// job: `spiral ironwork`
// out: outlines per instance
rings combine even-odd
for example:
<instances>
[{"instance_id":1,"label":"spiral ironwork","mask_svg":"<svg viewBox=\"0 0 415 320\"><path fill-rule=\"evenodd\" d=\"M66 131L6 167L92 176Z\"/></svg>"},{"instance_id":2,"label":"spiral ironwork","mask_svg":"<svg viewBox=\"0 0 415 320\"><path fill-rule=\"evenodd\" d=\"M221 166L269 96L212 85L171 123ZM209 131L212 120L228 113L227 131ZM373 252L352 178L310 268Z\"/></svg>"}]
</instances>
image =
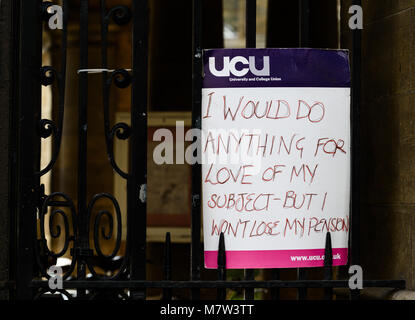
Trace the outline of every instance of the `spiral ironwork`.
<instances>
[{"instance_id":1,"label":"spiral ironwork","mask_svg":"<svg viewBox=\"0 0 415 320\"><path fill-rule=\"evenodd\" d=\"M63 0L62 5L63 18L62 40L61 69L59 73L52 66L43 66L40 71L40 79L41 85L48 86L53 84L57 80L59 94L58 107L58 114L57 125L54 121L47 119L41 119L38 125L40 137L44 139L51 137L53 137L53 147L51 161L42 169L34 174L37 176L42 176L48 173L53 167L57 160L59 155L62 137L64 112L66 77L67 49L67 40L68 8L68 0ZM54 3L48 2L43 2L41 7L43 19L46 21L50 18L50 14L47 9Z\"/></svg>"},{"instance_id":2,"label":"spiral ironwork","mask_svg":"<svg viewBox=\"0 0 415 320\"><path fill-rule=\"evenodd\" d=\"M49 66L43 66L40 71L40 79L41 85L46 86L52 85L56 78L57 72L53 67Z\"/></svg>"},{"instance_id":3,"label":"spiral ironwork","mask_svg":"<svg viewBox=\"0 0 415 320\"><path fill-rule=\"evenodd\" d=\"M127 179L129 174L121 169L115 160L114 153L114 139L115 137L121 140L125 140L129 138L131 133L131 127L124 123L118 123L111 127L109 117L109 107L110 89L112 82L117 87L123 89L127 88L131 83L132 81L130 73L124 69L118 69L110 74L104 71L102 84L103 88L103 101L104 127L108 158L112 167L116 173L120 175L122 178ZM101 48L102 68L107 70L108 66L107 50L108 44L108 29L111 19L118 25L125 25L130 21L132 16L129 8L125 6L116 6L107 11L105 0L101 0Z\"/></svg>"},{"instance_id":4,"label":"spiral ironwork","mask_svg":"<svg viewBox=\"0 0 415 320\"><path fill-rule=\"evenodd\" d=\"M131 21L132 15L130 10L127 6L121 5L117 5L119 6L115 6L108 11L104 18L108 23L111 17L113 21L118 25L122 26L127 24ZM105 2L104 5L105 7Z\"/></svg>"},{"instance_id":5,"label":"spiral ironwork","mask_svg":"<svg viewBox=\"0 0 415 320\"><path fill-rule=\"evenodd\" d=\"M60 192L56 192L46 197L39 213L40 223L39 229L40 233L40 239L43 244L42 253L48 257L54 258L56 259L69 253L68 250L71 242L73 243L73 247L76 247L77 223L77 216L75 206L73 202L66 194ZM49 228L49 234L52 239L59 240L63 240L63 246L61 250L57 252L55 252L49 248L46 236L45 227L47 221ZM42 275L48 278L50 278L46 271L48 267L42 261L40 252L38 251L37 254L37 259ZM73 256L71 265L62 277L65 279L69 277L75 268L76 260L76 256ZM58 216L62 218L61 225L56 224ZM63 211L63 207L68 208L69 212ZM48 208L52 208L50 213L48 216ZM40 249L36 246L34 247L39 250ZM63 198L63 201L56 199L60 199ZM64 231L62 234L62 228Z\"/></svg>"},{"instance_id":6,"label":"spiral ironwork","mask_svg":"<svg viewBox=\"0 0 415 320\"><path fill-rule=\"evenodd\" d=\"M86 154L79 148L81 156L78 165L78 197L75 204L69 196L61 192L55 192L45 196L43 187L38 190L38 223L35 228L36 242L34 247L38 273L37 277L52 278L48 273L48 268L60 258L71 257L70 265L66 267L62 278L68 285L71 281L124 280L130 278L131 264L136 263L130 256L131 235L127 227L125 255L119 258L123 235L123 225L131 223L131 212L124 221L118 201L114 196L108 193L95 194L90 201L86 201L86 181L84 176L86 168ZM39 84L43 86L56 85L58 93L57 114L56 119L37 119L37 134L42 139L52 139L53 146L51 159L45 167L34 173L34 177L39 178L52 170L58 158L61 146L65 108L66 67L67 62L69 0L63 0L62 5L63 19L61 65L60 71L51 66L40 67ZM125 89L133 85L132 73L127 69L119 68L112 71L104 71L102 75L103 107L105 140L108 158L111 166L118 175L127 180L127 184L131 187L138 183L137 178L130 173L122 170L115 161L114 150L114 140L134 140L132 125L123 122L112 124L110 120L110 88L113 86L120 89ZM102 70L108 70L108 61L107 57L109 24L114 23L120 26L127 26L132 19L132 13L129 7L121 5L107 8L105 0L101 0L101 40ZM88 0L81 0L80 13L80 68L88 68L87 34ZM79 110L83 123L87 123L86 110L86 75L80 75L80 101ZM71 300L71 294L63 289L52 290L44 285L38 287L34 299L40 299L46 294L54 294L59 293ZM102 298L102 290L86 290L77 288L77 298ZM43 2L41 8L41 16L44 22L51 18L50 8L53 2ZM130 294L123 289L115 292L118 298L126 300L130 298ZM98 209L101 201L111 202L112 209ZM86 142L86 134L80 129L80 140L84 146ZM50 243L59 243L59 248L52 247ZM133 1L135 6L139 1ZM111 242L111 248L106 247ZM134 209L134 203L130 209ZM101 270L112 272L107 273Z\"/></svg>"},{"instance_id":7,"label":"spiral ironwork","mask_svg":"<svg viewBox=\"0 0 415 320\"><path fill-rule=\"evenodd\" d=\"M67 291L63 289L52 290L48 288L49 289L40 289L36 294L33 299L34 301L39 300L45 295L48 293L53 294L59 293L61 296L65 296L67 299L68 300L74 300L73 296ZM64 300L63 298L62 300Z\"/></svg>"},{"instance_id":8,"label":"spiral ironwork","mask_svg":"<svg viewBox=\"0 0 415 320\"><path fill-rule=\"evenodd\" d=\"M127 70L123 69L116 69L112 74L110 79L112 79L114 83L118 88L122 88L122 89L126 88L130 85L132 80L131 77L130 73Z\"/></svg>"},{"instance_id":9,"label":"spiral ironwork","mask_svg":"<svg viewBox=\"0 0 415 320\"><path fill-rule=\"evenodd\" d=\"M89 225L93 225L93 248L96 251L98 260L99 258L109 261L115 258L120 249L122 238L122 219L120 207L115 197L107 193L102 193L94 196L88 206L87 214ZM87 260L87 264L90 271L94 277L102 279L103 278L107 278L114 279L119 277L124 272L127 265L127 258L124 257L118 272L109 277L99 274L92 262L91 259ZM115 211L116 227L117 225L115 236L114 233L114 218L112 213L107 210L101 210L95 215L93 215L95 205L98 201L107 199L111 202ZM101 237L105 240L111 240L114 236L115 240L114 247L110 254L105 254L101 246L100 237ZM103 225L104 217L108 220L108 230ZM89 233L88 234L88 238L90 238Z\"/></svg>"}]
</instances>

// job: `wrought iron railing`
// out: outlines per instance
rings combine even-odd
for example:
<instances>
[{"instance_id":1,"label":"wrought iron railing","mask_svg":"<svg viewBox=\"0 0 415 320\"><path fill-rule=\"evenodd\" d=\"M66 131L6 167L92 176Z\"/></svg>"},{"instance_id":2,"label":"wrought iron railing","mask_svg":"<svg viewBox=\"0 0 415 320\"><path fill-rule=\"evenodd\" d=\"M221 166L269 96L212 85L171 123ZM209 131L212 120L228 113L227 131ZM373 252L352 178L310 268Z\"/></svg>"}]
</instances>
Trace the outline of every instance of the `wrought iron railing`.
<instances>
[{"instance_id":1,"label":"wrought iron railing","mask_svg":"<svg viewBox=\"0 0 415 320\"><path fill-rule=\"evenodd\" d=\"M172 281L172 258L170 233L166 235L164 258L164 279L156 281L146 280L146 203L138 195L146 185L147 139L147 80L149 17L147 0L131 0L131 8L120 6L108 8L105 0L100 0L102 90L105 139L109 161L113 170L127 182L127 220L122 222L122 214L117 200L109 193L96 194L88 203L86 196L88 105L88 34L89 0L80 0L79 53L78 151L77 202L59 191L46 196L38 178L52 170L58 158L62 139L66 86L67 43L69 0L62 0L63 14L61 69L41 65L42 39L42 24L50 18L49 8L53 3L37 0L19 0L15 6L15 16L19 37L19 55L15 101L18 106L16 120L18 131L17 165L15 173L17 179L16 194L17 200L16 213L15 278L8 284L16 299L35 299L44 297L46 293L60 293L70 300L74 297L68 290L76 290L76 299L110 298L131 299L145 299L147 288L162 288L164 299L172 299L172 289L183 288L190 290L192 299L201 299L200 288L217 289L217 299L226 300L226 289L244 288L246 299L254 299L254 288L269 288L273 299L278 299L280 288L294 288L298 290L298 299L306 299L308 288L324 288L325 299L333 299L333 288L349 288L348 280L333 280L331 245L331 236L327 233L324 266L324 279L308 280L306 269L298 269L298 280L279 280L279 270L273 270L271 281L254 281L254 270L245 270L245 279L241 281L228 281L226 275L226 250L222 233L219 244L217 281L201 281L201 164L192 164L190 275L187 281ZM202 55L202 0L193 0L193 70L192 127L201 129ZM127 69L108 70L108 29L111 22L125 27L131 21L133 38L132 45L133 66L131 74ZM358 115L360 95L360 69L361 31L357 29L353 33L353 93L352 103L354 152L358 152ZM112 85L124 90L131 89L131 125L123 123L110 124L110 89ZM351 263L358 264L358 185L355 178L358 173L358 158L354 156L351 225ZM41 85L48 86L56 82L58 90L57 120L41 119ZM49 287L47 270L50 264L48 259L56 259L69 254L72 262L63 275L63 288L53 290ZM256 0L246 0L246 47L256 47ZM127 173L117 165L114 154L114 139L128 140L130 147L129 159L130 169ZM97 260L101 265L110 264L120 251L123 223L127 225L125 256L117 263L114 274L107 276L96 271ZM300 38L302 46L308 46L309 0L300 0ZM50 162L45 168L39 169L41 138L53 138L53 152ZM380 287L405 288L405 280L389 280L377 281L364 279L363 287ZM48 222L51 238L63 240L63 248L57 253L48 247L45 228ZM96 202L103 199L111 201L116 217L106 209L93 214ZM105 254L100 244L100 237L109 240L113 235L116 242L110 254ZM357 299L359 291L351 290L351 297ZM108 222L108 230L101 226L104 217ZM57 226L53 223L59 217L64 222ZM87 269L92 276L87 277ZM32 268L35 261L38 267Z\"/></svg>"}]
</instances>

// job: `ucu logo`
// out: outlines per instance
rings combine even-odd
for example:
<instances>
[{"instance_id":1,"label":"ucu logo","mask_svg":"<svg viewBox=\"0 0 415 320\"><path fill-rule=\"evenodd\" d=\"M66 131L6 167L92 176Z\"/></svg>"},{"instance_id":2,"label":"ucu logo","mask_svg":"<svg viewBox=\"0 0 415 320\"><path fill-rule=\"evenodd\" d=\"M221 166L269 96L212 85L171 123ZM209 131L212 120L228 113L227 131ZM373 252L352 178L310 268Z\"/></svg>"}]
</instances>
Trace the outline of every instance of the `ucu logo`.
<instances>
[{"instance_id":1,"label":"ucu logo","mask_svg":"<svg viewBox=\"0 0 415 320\"><path fill-rule=\"evenodd\" d=\"M250 70L253 75L259 76L270 76L270 61L269 56L264 56L262 69L257 69L255 58L255 56L249 56L249 60L241 56L236 56L231 59L225 56L223 59L223 70L216 70L216 64L215 57L209 57L209 69L212 74L217 77L229 77L231 74L235 76L240 77L245 76Z\"/></svg>"}]
</instances>

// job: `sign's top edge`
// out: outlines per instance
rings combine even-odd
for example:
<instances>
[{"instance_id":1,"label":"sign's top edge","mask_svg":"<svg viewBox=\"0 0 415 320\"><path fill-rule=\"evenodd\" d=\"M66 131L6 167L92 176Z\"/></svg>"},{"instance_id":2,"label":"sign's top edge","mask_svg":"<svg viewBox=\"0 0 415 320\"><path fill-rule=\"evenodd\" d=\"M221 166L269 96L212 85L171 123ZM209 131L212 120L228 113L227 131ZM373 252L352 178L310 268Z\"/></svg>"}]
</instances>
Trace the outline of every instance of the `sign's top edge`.
<instances>
[{"instance_id":1,"label":"sign's top edge","mask_svg":"<svg viewBox=\"0 0 415 320\"><path fill-rule=\"evenodd\" d=\"M203 62L204 66L203 85L206 88L231 87L334 87L350 87L351 83L349 60L349 51L341 49L328 49L296 48L278 49L266 48L262 49L248 48L238 49L209 49L203 51Z\"/></svg>"},{"instance_id":2,"label":"sign's top edge","mask_svg":"<svg viewBox=\"0 0 415 320\"><path fill-rule=\"evenodd\" d=\"M210 48L202 49L203 52L207 52L211 51L222 50L236 51L241 50L271 50L269 51L276 50L303 50L333 51L339 51L350 52L350 50L349 49L337 48L318 48L304 47L300 48L294 47L285 47L283 48Z\"/></svg>"}]
</instances>

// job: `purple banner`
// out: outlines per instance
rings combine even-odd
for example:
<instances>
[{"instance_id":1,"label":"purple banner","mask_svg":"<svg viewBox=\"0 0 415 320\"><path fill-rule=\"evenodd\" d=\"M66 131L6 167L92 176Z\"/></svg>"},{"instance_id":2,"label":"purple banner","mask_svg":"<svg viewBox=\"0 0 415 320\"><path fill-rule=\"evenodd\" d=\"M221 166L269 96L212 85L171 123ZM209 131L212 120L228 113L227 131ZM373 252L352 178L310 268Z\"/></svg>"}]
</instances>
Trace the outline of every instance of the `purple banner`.
<instances>
[{"instance_id":1,"label":"purple banner","mask_svg":"<svg viewBox=\"0 0 415 320\"><path fill-rule=\"evenodd\" d=\"M313 49L299 48L297 49L218 49L204 50L204 88L252 87L350 87L350 75L348 50Z\"/></svg>"}]
</instances>

